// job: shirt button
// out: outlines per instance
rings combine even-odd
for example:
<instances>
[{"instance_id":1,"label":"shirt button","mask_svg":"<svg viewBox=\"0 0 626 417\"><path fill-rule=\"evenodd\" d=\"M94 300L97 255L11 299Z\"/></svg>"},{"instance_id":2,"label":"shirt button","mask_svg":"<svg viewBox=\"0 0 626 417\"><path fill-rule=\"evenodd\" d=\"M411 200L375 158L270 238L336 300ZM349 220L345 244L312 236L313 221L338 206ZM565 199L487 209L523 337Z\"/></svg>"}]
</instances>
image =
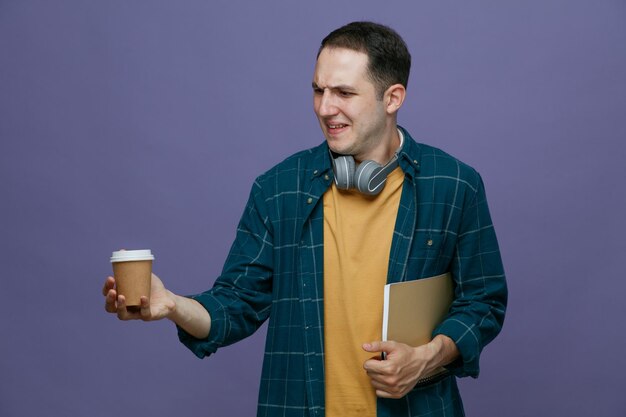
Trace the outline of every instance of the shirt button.
<instances>
[{"instance_id":1,"label":"shirt button","mask_svg":"<svg viewBox=\"0 0 626 417\"><path fill-rule=\"evenodd\" d=\"M308 198L307 201L308 204L311 204L313 200L312 198Z\"/></svg>"},{"instance_id":2,"label":"shirt button","mask_svg":"<svg viewBox=\"0 0 626 417\"><path fill-rule=\"evenodd\" d=\"M318 174L318 170L314 170L313 174L316 175Z\"/></svg>"},{"instance_id":3,"label":"shirt button","mask_svg":"<svg viewBox=\"0 0 626 417\"><path fill-rule=\"evenodd\" d=\"M428 246L432 246L433 245L433 241L432 239L428 239L427 242L426 242Z\"/></svg>"},{"instance_id":4,"label":"shirt button","mask_svg":"<svg viewBox=\"0 0 626 417\"><path fill-rule=\"evenodd\" d=\"M324 177L325 180L329 180L330 178L328 174L327 173Z\"/></svg>"},{"instance_id":5,"label":"shirt button","mask_svg":"<svg viewBox=\"0 0 626 417\"><path fill-rule=\"evenodd\" d=\"M418 161L417 160L413 160L413 163L417 165L418 163Z\"/></svg>"}]
</instances>

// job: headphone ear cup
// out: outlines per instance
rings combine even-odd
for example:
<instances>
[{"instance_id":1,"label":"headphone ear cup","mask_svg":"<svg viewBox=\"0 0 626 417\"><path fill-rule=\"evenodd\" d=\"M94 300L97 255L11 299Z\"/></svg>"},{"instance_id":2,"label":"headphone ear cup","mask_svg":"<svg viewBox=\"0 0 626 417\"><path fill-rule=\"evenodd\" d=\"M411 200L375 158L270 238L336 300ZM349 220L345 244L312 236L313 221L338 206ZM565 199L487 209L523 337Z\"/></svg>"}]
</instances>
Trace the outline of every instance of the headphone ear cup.
<instances>
[{"instance_id":1,"label":"headphone ear cup","mask_svg":"<svg viewBox=\"0 0 626 417\"><path fill-rule=\"evenodd\" d=\"M352 156L340 156L336 158L332 158L335 177L335 183L338 189L347 190L354 187L355 160Z\"/></svg>"},{"instance_id":2,"label":"headphone ear cup","mask_svg":"<svg viewBox=\"0 0 626 417\"><path fill-rule=\"evenodd\" d=\"M355 187L362 193L368 195L377 195L384 188L379 186L384 183L387 177L382 176L381 181L370 182L374 176L382 170L382 166L376 162L371 160L366 160L361 163L354 174L355 180Z\"/></svg>"}]
</instances>

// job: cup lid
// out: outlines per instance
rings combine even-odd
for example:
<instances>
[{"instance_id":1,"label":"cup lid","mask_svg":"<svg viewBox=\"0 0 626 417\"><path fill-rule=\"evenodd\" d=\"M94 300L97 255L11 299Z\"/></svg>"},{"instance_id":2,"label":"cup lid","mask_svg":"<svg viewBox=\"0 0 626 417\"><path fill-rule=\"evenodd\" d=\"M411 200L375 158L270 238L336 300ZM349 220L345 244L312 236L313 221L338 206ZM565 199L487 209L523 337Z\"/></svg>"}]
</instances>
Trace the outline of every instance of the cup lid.
<instances>
[{"instance_id":1,"label":"cup lid","mask_svg":"<svg viewBox=\"0 0 626 417\"><path fill-rule=\"evenodd\" d=\"M145 260L154 260L154 257L150 250L148 249L146 250L122 250L113 252L110 260L112 263L115 262L142 261Z\"/></svg>"}]
</instances>

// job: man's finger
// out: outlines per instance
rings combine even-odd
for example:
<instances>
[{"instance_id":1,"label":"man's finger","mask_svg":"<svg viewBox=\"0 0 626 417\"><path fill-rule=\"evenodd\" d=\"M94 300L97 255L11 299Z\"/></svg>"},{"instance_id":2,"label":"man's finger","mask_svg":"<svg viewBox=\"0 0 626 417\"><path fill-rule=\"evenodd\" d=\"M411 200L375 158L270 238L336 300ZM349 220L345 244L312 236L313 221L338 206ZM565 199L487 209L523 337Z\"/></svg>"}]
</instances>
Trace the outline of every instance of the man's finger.
<instances>
[{"instance_id":1,"label":"man's finger","mask_svg":"<svg viewBox=\"0 0 626 417\"><path fill-rule=\"evenodd\" d=\"M377 375L386 375L385 368L389 367L386 362L379 359L370 359L364 362L363 367L371 378L375 377Z\"/></svg>"},{"instance_id":2,"label":"man's finger","mask_svg":"<svg viewBox=\"0 0 626 417\"><path fill-rule=\"evenodd\" d=\"M377 397L384 398L397 399L402 397L402 396L394 394L392 394L386 391L382 390L376 390L376 393Z\"/></svg>"},{"instance_id":3,"label":"man's finger","mask_svg":"<svg viewBox=\"0 0 626 417\"><path fill-rule=\"evenodd\" d=\"M371 383L376 392L376 395L381 398L392 398L393 393L389 392L389 387L385 384L379 381L373 380L371 380Z\"/></svg>"},{"instance_id":4,"label":"man's finger","mask_svg":"<svg viewBox=\"0 0 626 417\"><path fill-rule=\"evenodd\" d=\"M374 341L376 342L364 343L362 347L365 351L370 352L381 352L381 350L379 348L379 343L381 342Z\"/></svg>"},{"instance_id":5,"label":"man's finger","mask_svg":"<svg viewBox=\"0 0 626 417\"><path fill-rule=\"evenodd\" d=\"M105 310L110 313L114 313L117 312L116 301L116 291L112 289L110 289L106 295L105 302Z\"/></svg>"},{"instance_id":6,"label":"man's finger","mask_svg":"<svg viewBox=\"0 0 626 417\"><path fill-rule=\"evenodd\" d=\"M383 382L372 380L371 383L376 392L376 396L383 398L401 398L405 394L394 387L389 386Z\"/></svg>"},{"instance_id":7,"label":"man's finger","mask_svg":"<svg viewBox=\"0 0 626 417\"><path fill-rule=\"evenodd\" d=\"M140 299L140 314L143 320L147 320L150 319L151 315L149 299L145 296L141 296Z\"/></svg>"},{"instance_id":8,"label":"man's finger","mask_svg":"<svg viewBox=\"0 0 626 417\"><path fill-rule=\"evenodd\" d=\"M127 319L126 318L127 312L123 296L119 295L117 298L117 313L118 319L123 320Z\"/></svg>"},{"instance_id":9,"label":"man's finger","mask_svg":"<svg viewBox=\"0 0 626 417\"><path fill-rule=\"evenodd\" d=\"M376 396L380 398L389 398L391 397L390 394L382 390L378 390L377 388L376 392Z\"/></svg>"},{"instance_id":10,"label":"man's finger","mask_svg":"<svg viewBox=\"0 0 626 417\"><path fill-rule=\"evenodd\" d=\"M105 281L102 292L105 297L111 289L114 288L115 283L114 278L109 276Z\"/></svg>"},{"instance_id":11,"label":"man's finger","mask_svg":"<svg viewBox=\"0 0 626 417\"><path fill-rule=\"evenodd\" d=\"M389 341L376 341L372 342L363 344L362 348L368 352L389 352L393 350L397 342Z\"/></svg>"},{"instance_id":12,"label":"man's finger","mask_svg":"<svg viewBox=\"0 0 626 417\"><path fill-rule=\"evenodd\" d=\"M119 295L117 299L117 314L119 319L122 320L129 320L135 318L133 317L133 313L129 312L127 308L125 298L123 295Z\"/></svg>"}]
</instances>

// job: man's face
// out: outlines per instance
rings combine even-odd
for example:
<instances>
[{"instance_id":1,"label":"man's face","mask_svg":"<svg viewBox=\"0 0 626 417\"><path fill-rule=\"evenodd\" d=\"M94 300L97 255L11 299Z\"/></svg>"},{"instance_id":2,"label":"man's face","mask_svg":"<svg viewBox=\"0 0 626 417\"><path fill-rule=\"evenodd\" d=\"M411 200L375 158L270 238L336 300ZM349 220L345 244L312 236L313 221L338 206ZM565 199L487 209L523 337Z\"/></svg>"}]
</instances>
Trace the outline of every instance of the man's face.
<instances>
[{"instance_id":1,"label":"man's face","mask_svg":"<svg viewBox=\"0 0 626 417\"><path fill-rule=\"evenodd\" d=\"M375 86L367 75L368 56L364 53L342 48L324 48L318 57L313 78L314 110L318 118L321 128L331 150L336 153L354 156L358 162L368 158L381 144L385 130L387 114L382 100L378 100Z\"/></svg>"}]
</instances>

